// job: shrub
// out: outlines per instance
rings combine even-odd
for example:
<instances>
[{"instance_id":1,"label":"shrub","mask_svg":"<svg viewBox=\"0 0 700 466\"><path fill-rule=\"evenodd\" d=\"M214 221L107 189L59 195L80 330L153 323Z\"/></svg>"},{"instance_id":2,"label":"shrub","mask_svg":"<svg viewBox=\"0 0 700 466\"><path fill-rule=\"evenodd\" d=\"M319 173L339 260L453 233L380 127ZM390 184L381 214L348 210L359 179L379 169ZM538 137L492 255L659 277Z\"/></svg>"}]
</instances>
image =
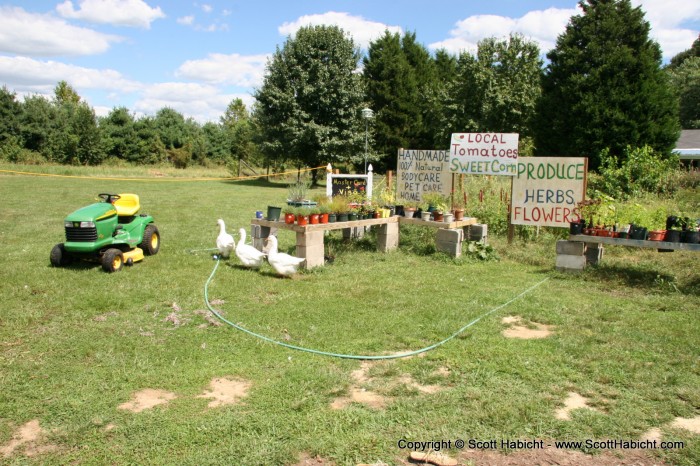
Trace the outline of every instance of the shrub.
<instances>
[{"instance_id":1,"label":"shrub","mask_svg":"<svg viewBox=\"0 0 700 466\"><path fill-rule=\"evenodd\" d=\"M618 167L618 158L607 149L601 152L600 156L601 164L599 170L599 176L590 176L589 181L589 188L601 191L613 197L622 199L640 195L645 192L660 194L673 194L677 188L677 181L679 161L676 155L664 158L650 147L634 148L628 146L621 158L622 162Z\"/></svg>"}]
</instances>

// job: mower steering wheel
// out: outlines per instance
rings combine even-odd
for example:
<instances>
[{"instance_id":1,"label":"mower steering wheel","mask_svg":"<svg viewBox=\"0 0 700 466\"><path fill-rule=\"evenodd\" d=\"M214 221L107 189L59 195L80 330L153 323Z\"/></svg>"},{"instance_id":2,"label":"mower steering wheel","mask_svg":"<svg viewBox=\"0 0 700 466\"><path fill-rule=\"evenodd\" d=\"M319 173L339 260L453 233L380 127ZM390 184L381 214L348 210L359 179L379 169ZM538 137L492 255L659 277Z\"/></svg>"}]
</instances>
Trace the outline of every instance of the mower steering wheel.
<instances>
[{"instance_id":1,"label":"mower steering wheel","mask_svg":"<svg viewBox=\"0 0 700 466\"><path fill-rule=\"evenodd\" d=\"M111 203L113 203L121 198L121 196L117 194L101 193L97 195L99 196L98 197L106 202Z\"/></svg>"}]
</instances>

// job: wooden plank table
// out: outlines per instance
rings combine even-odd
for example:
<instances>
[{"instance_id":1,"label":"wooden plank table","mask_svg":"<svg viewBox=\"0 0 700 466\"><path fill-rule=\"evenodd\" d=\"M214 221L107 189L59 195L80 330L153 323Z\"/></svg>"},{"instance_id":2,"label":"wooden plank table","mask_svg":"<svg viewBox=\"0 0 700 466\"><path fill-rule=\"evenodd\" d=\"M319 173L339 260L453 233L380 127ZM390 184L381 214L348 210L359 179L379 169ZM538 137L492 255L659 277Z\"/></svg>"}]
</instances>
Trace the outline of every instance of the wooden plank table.
<instances>
[{"instance_id":1,"label":"wooden plank table","mask_svg":"<svg viewBox=\"0 0 700 466\"><path fill-rule=\"evenodd\" d=\"M318 224L310 224L302 226L295 224L288 224L282 221L272 221L264 219L252 219L250 224L263 227L294 231L296 235L296 256L305 258L304 268L311 268L324 265L324 232L335 230L346 230L345 236L350 238L352 229L378 225L377 250L381 252L387 252L397 248L399 243L399 224L405 224L437 228L436 243L437 249L456 257L461 255L461 248L464 238L463 227L467 227L478 223L477 219L471 217L449 223L445 222L426 221L415 218L410 219L398 216L393 217ZM253 233L253 243L258 249L262 249L265 236Z\"/></svg>"},{"instance_id":2,"label":"wooden plank table","mask_svg":"<svg viewBox=\"0 0 700 466\"><path fill-rule=\"evenodd\" d=\"M399 239L399 216L385 218L357 220L353 221L303 225L288 224L283 221L272 221L264 219L252 219L250 224L265 227L296 231L296 256L305 258L304 267L308 269L324 265L324 231L341 230L350 230L354 228L362 228L368 226L379 226L379 231L377 237L377 250L385 253L398 247ZM255 234L253 241L257 248Z\"/></svg>"}]
</instances>

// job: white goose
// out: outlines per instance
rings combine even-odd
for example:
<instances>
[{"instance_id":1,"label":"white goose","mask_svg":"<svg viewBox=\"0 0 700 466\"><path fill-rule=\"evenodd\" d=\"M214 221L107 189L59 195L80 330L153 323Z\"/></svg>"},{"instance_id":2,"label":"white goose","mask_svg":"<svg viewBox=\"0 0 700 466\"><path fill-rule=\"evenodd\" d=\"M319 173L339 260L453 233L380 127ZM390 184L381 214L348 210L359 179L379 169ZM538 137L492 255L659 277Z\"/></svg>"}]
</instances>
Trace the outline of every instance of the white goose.
<instances>
[{"instance_id":1,"label":"white goose","mask_svg":"<svg viewBox=\"0 0 700 466\"><path fill-rule=\"evenodd\" d=\"M246 232L244 228L240 228L239 232L240 234L240 239L235 249L236 254L243 266L253 268L259 268L261 265L265 254L251 245L245 244Z\"/></svg>"},{"instance_id":2,"label":"white goose","mask_svg":"<svg viewBox=\"0 0 700 466\"><path fill-rule=\"evenodd\" d=\"M217 222L220 228L220 232L216 240L216 245L220 253L223 258L228 258L231 252L235 246L235 242L233 236L227 233L224 222L221 218Z\"/></svg>"},{"instance_id":3,"label":"white goose","mask_svg":"<svg viewBox=\"0 0 700 466\"><path fill-rule=\"evenodd\" d=\"M278 274L285 276L295 274L299 266L306 259L292 256L285 253L279 253L278 250L277 238L274 236L269 236L267 240L268 244L268 261Z\"/></svg>"}]
</instances>

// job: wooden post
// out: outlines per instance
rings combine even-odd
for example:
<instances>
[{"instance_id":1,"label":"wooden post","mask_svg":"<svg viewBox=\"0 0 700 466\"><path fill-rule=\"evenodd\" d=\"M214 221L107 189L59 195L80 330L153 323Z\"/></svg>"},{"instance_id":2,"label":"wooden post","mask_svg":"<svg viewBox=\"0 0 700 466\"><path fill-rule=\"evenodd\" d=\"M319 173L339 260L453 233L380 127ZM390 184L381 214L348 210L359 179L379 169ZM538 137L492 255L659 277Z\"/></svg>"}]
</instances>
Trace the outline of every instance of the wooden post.
<instances>
[{"instance_id":1,"label":"wooden post","mask_svg":"<svg viewBox=\"0 0 700 466\"><path fill-rule=\"evenodd\" d=\"M513 177L511 177L510 197L508 206L507 211L507 218L508 232L507 236L508 244L512 244L514 237L514 226L511 222L512 195L513 187Z\"/></svg>"}]
</instances>

